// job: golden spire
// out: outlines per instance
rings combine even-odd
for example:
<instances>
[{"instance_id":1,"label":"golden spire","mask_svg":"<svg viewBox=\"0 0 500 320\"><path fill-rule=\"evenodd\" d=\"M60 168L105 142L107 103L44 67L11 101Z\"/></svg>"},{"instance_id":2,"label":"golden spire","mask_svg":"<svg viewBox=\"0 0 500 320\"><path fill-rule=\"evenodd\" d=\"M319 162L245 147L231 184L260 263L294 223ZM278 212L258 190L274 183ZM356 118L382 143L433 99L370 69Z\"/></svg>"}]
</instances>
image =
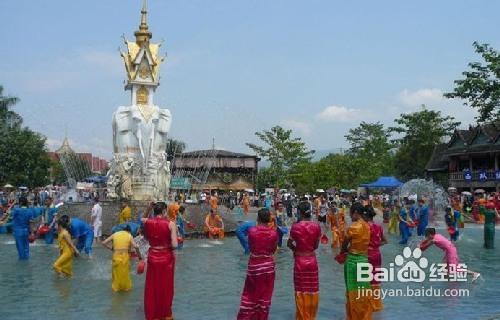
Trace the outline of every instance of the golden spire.
<instances>
[{"instance_id":1,"label":"golden spire","mask_svg":"<svg viewBox=\"0 0 500 320\"><path fill-rule=\"evenodd\" d=\"M143 4L141 12L141 22L139 28L134 34L136 38L136 43L140 46L144 43L148 43L152 36L152 33L148 30L147 17L147 0L143 0Z\"/></svg>"}]
</instances>

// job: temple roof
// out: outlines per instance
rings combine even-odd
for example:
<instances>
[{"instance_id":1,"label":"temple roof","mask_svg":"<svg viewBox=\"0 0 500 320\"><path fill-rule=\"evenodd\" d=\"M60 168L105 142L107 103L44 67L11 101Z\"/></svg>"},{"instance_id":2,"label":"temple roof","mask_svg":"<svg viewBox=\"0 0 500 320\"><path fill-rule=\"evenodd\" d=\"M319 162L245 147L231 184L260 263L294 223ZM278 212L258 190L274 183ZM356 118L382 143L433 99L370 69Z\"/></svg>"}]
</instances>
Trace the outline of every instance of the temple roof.
<instances>
[{"instance_id":1,"label":"temple roof","mask_svg":"<svg viewBox=\"0 0 500 320\"><path fill-rule=\"evenodd\" d=\"M471 126L466 130L456 130L447 145L447 148L442 152L449 154L456 154L476 152L492 151L498 149L498 142L500 135L500 121L496 121L491 123L475 126L476 127Z\"/></svg>"},{"instance_id":2,"label":"temple roof","mask_svg":"<svg viewBox=\"0 0 500 320\"><path fill-rule=\"evenodd\" d=\"M467 130L458 129L454 132L448 143L440 144L436 146L430 159L426 166L426 171L442 171L446 169L449 160L449 156L455 156L465 154L473 153L477 154L484 153L496 152L500 151L500 121L495 121L490 123L474 126L470 126Z\"/></svg>"},{"instance_id":3,"label":"temple roof","mask_svg":"<svg viewBox=\"0 0 500 320\"><path fill-rule=\"evenodd\" d=\"M181 157L196 157L205 156L223 158L223 157L234 158L258 158L257 156L240 153L233 152L225 150L211 149L207 149L209 150L199 150L187 152L182 153Z\"/></svg>"},{"instance_id":4,"label":"temple roof","mask_svg":"<svg viewBox=\"0 0 500 320\"><path fill-rule=\"evenodd\" d=\"M443 171L447 169L448 168L447 157L443 154L445 150L446 150L448 146L446 143L441 143L443 144L438 144L434 149L431 157L429 161L426 166L426 171Z\"/></svg>"},{"instance_id":5,"label":"temple roof","mask_svg":"<svg viewBox=\"0 0 500 320\"><path fill-rule=\"evenodd\" d=\"M70 147L68 138L69 137L65 136L64 140L60 148L56 150L56 154L74 153L74 150Z\"/></svg>"}]
</instances>

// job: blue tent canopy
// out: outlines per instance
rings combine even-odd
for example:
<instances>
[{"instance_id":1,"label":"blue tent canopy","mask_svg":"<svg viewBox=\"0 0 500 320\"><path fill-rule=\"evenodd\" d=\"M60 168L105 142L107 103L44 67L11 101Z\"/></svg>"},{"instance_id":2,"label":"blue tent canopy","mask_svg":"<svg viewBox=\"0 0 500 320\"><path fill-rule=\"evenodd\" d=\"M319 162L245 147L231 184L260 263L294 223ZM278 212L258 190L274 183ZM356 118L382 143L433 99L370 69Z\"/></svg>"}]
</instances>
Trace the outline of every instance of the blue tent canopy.
<instances>
[{"instance_id":1,"label":"blue tent canopy","mask_svg":"<svg viewBox=\"0 0 500 320\"><path fill-rule=\"evenodd\" d=\"M106 183L107 181L107 176L91 176L93 177L89 177L84 180L85 182L94 183Z\"/></svg>"},{"instance_id":2,"label":"blue tent canopy","mask_svg":"<svg viewBox=\"0 0 500 320\"><path fill-rule=\"evenodd\" d=\"M371 188L396 188L403 184L396 178L392 176L381 176L375 181L371 183L361 185L362 187Z\"/></svg>"}]
</instances>

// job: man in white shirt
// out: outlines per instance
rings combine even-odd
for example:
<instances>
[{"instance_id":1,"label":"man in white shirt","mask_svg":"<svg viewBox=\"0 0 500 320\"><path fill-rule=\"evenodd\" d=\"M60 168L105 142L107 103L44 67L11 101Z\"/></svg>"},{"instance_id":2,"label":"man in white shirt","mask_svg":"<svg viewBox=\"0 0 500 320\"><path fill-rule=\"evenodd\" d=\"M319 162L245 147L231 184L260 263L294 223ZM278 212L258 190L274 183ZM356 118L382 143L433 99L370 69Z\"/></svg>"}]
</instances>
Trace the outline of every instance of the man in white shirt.
<instances>
[{"instance_id":1,"label":"man in white shirt","mask_svg":"<svg viewBox=\"0 0 500 320\"><path fill-rule=\"evenodd\" d=\"M99 200L100 199L96 198L94 199L95 203L91 212L91 223L93 227L94 231L94 237L95 241L99 241L102 235L102 208L99 203Z\"/></svg>"}]
</instances>

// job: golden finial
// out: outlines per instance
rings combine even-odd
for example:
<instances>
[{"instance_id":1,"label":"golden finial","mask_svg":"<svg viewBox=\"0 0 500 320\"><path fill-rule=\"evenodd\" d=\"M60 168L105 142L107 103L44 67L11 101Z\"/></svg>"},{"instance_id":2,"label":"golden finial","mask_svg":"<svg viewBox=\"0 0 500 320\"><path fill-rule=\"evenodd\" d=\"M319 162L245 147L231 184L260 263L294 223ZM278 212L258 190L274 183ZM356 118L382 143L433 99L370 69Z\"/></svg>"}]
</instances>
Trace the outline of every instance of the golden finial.
<instances>
[{"instance_id":1,"label":"golden finial","mask_svg":"<svg viewBox=\"0 0 500 320\"><path fill-rule=\"evenodd\" d=\"M136 38L136 42L139 46L146 42L149 42L152 36L152 33L148 30L147 17L147 0L143 0L143 4L141 12L141 22L139 28L134 34Z\"/></svg>"}]
</instances>

